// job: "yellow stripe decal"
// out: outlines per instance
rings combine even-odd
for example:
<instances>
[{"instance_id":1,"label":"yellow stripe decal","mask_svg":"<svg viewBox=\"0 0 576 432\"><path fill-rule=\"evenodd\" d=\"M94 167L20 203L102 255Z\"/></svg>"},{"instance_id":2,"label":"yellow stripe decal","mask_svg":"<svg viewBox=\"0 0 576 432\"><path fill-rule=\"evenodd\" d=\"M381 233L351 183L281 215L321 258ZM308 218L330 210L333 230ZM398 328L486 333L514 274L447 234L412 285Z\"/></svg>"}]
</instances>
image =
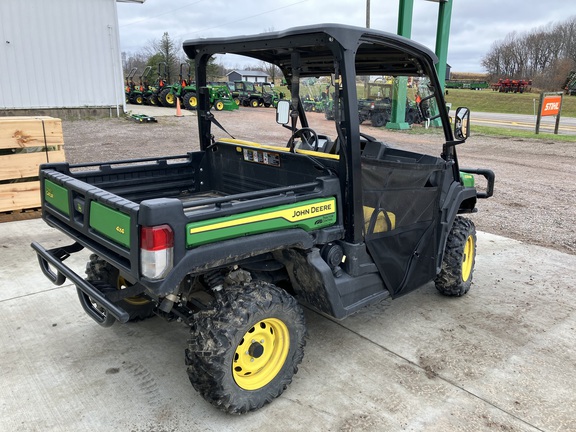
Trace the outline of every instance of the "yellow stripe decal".
<instances>
[{"instance_id":1,"label":"yellow stripe decal","mask_svg":"<svg viewBox=\"0 0 576 432\"><path fill-rule=\"evenodd\" d=\"M284 219L289 222L296 222L325 215L335 213L335 201L332 197L331 199L304 205L291 207L291 208L253 215L251 216L228 220L224 220L220 222L198 227L190 228L189 234L195 234L203 232L236 226L251 223L280 218Z\"/></svg>"}]
</instances>

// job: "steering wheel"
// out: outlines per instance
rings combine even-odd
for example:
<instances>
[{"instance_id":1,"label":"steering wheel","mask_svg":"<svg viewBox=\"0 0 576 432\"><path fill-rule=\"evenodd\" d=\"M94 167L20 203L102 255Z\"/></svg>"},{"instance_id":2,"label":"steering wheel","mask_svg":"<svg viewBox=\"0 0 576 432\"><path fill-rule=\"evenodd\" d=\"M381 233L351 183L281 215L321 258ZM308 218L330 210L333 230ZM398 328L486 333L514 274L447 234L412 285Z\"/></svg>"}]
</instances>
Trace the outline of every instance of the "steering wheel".
<instances>
[{"instance_id":1,"label":"steering wheel","mask_svg":"<svg viewBox=\"0 0 576 432\"><path fill-rule=\"evenodd\" d=\"M290 138L287 143L287 147L293 148L291 144L295 138L301 138L302 142L310 147L315 151L317 151L319 146L319 141L317 133L312 129L308 127L304 127L299 129L294 132Z\"/></svg>"}]
</instances>

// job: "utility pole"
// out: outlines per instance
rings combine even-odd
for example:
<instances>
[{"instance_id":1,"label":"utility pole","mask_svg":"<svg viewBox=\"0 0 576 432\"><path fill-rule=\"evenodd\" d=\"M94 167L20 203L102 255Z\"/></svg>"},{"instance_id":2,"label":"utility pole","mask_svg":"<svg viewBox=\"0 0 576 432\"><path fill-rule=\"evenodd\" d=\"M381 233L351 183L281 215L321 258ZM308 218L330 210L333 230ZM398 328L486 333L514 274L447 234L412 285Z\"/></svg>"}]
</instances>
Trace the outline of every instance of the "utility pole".
<instances>
[{"instance_id":1,"label":"utility pole","mask_svg":"<svg viewBox=\"0 0 576 432\"><path fill-rule=\"evenodd\" d=\"M370 28L370 0L366 0L366 28Z\"/></svg>"}]
</instances>

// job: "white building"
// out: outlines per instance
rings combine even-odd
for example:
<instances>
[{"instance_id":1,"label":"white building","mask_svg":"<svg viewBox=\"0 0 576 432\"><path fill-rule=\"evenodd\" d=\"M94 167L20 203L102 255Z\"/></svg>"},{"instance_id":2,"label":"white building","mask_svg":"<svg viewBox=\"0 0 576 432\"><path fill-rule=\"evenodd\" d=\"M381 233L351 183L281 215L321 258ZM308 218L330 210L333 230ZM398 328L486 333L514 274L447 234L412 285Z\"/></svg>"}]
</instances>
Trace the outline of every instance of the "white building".
<instances>
[{"instance_id":1,"label":"white building","mask_svg":"<svg viewBox=\"0 0 576 432\"><path fill-rule=\"evenodd\" d=\"M44 114L60 116L81 116L82 111L88 111L88 115L117 115L122 113L125 106L116 1L142 3L146 0L0 0L0 64L2 68L0 76L0 115L17 115Z\"/></svg>"},{"instance_id":2,"label":"white building","mask_svg":"<svg viewBox=\"0 0 576 432\"><path fill-rule=\"evenodd\" d=\"M227 74L228 81L239 81L262 82L269 82L269 76L266 72L250 70L233 70Z\"/></svg>"}]
</instances>

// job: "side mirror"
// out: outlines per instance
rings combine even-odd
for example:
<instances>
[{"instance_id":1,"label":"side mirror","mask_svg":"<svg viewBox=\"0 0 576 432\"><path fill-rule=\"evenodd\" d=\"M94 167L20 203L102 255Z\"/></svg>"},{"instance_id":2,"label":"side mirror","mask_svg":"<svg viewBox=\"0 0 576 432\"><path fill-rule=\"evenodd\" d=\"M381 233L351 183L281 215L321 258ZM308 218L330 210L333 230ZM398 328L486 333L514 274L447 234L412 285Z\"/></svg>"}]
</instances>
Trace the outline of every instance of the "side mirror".
<instances>
[{"instance_id":1,"label":"side mirror","mask_svg":"<svg viewBox=\"0 0 576 432\"><path fill-rule=\"evenodd\" d=\"M456 140L466 140L470 135L470 112L468 108L464 107L458 107L456 111L455 117L454 128L454 136Z\"/></svg>"},{"instance_id":2,"label":"side mirror","mask_svg":"<svg viewBox=\"0 0 576 432\"><path fill-rule=\"evenodd\" d=\"M278 124L282 124L285 125L289 123L290 115L290 102L287 100L280 100L277 105L276 112L276 120Z\"/></svg>"}]
</instances>

